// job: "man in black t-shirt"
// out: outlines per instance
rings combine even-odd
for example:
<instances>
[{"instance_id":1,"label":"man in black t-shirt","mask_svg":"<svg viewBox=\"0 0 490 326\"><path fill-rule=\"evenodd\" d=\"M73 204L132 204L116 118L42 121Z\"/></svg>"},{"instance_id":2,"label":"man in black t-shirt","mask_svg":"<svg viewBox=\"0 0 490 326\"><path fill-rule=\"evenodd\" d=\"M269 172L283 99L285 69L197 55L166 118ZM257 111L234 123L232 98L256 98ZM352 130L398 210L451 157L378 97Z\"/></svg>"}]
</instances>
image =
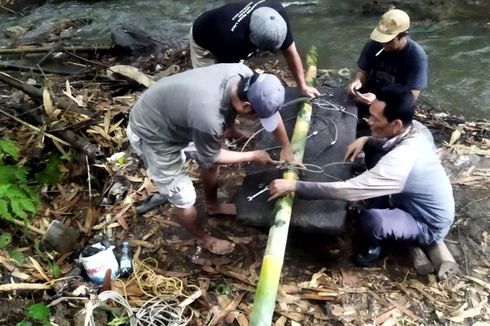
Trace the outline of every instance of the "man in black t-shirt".
<instances>
[{"instance_id":1,"label":"man in black t-shirt","mask_svg":"<svg viewBox=\"0 0 490 326\"><path fill-rule=\"evenodd\" d=\"M217 63L231 63L250 58L259 50L274 51L281 50L295 79L298 88L303 95L312 97L319 94L318 90L306 85L302 63L294 42L289 22L285 11L280 2L272 0L257 0L245 2L230 3L203 13L195 21L191 29L190 42L190 48L192 64L194 68L205 66Z\"/></svg>"}]
</instances>

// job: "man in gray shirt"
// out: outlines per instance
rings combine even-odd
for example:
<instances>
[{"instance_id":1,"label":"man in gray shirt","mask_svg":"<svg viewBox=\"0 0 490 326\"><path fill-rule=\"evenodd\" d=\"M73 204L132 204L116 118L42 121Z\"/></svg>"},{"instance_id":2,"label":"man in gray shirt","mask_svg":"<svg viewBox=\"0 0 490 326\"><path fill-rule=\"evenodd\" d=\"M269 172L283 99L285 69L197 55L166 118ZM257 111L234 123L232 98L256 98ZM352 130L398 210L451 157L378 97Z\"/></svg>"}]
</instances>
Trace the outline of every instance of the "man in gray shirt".
<instances>
[{"instance_id":1,"label":"man in gray shirt","mask_svg":"<svg viewBox=\"0 0 490 326\"><path fill-rule=\"evenodd\" d=\"M282 147L281 160L294 161L294 156L281 117L278 111L284 100L284 88L276 76L268 74L257 74L242 64L220 64L191 70L162 79L143 93L130 112L127 134L131 144L136 153L142 157L148 174L157 185L161 194L167 198L174 207L173 212L178 221L194 236L203 247L216 254L226 254L233 250L234 244L226 240L218 239L208 234L199 223L194 205L196 198L195 190L191 180L185 172L184 160L182 151L190 142L194 142L200 167L201 179L204 191L207 211L208 215L236 215L235 205L218 203L217 190L219 170L217 165L245 162L253 162L260 165L264 165L274 162L266 151L260 150L245 152L235 152L224 149L222 145L224 129L233 123L237 115L252 120L259 119L265 130L273 133Z\"/></svg>"},{"instance_id":2,"label":"man in gray shirt","mask_svg":"<svg viewBox=\"0 0 490 326\"><path fill-rule=\"evenodd\" d=\"M305 199L336 199L352 201L376 198L391 195L389 207L370 205L363 210L359 220L360 231L368 238L369 244L365 253L356 256L356 265L367 266L376 261L381 255L380 243L385 240L409 241L421 245L431 245L443 239L447 234L454 218L454 202L451 184L434 149L434 144L427 136L422 125L416 121L412 121L415 110L415 99L407 88L396 84L383 87L369 108L370 115L368 122L371 129L371 137L359 137L348 147L345 158L352 161L364 150L366 157L366 162L371 161L367 171L356 177L340 182L313 182L274 180L270 185L271 200L292 192Z\"/></svg>"}]
</instances>

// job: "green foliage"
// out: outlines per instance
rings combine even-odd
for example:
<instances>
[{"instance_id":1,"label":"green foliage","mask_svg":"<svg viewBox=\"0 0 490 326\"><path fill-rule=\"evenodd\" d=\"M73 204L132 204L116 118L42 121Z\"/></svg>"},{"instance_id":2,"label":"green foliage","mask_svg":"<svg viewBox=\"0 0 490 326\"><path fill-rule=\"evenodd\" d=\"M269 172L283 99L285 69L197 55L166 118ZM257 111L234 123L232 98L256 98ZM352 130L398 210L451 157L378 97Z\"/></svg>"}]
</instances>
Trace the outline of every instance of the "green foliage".
<instances>
[{"instance_id":1,"label":"green foliage","mask_svg":"<svg viewBox=\"0 0 490 326\"><path fill-rule=\"evenodd\" d=\"M62 159L56 156L51 156L46 163L46 168L42 171L37 173L35 176L36 179L40 184L55 185L60 182L62 175L59 169Z\"/></svg>"},{"instance_id":2,"label":"green foliage","mask_svg":"<svg viewBox=\"0 0 490 326\"><path fill-rule=\"evenodd\" d=\"M24 321L26 320L22 321L16 324L16 326L32 326L32 323L28 321Z\"/></svg>"},{"instance_id":3,"label":"green foliage","mask_svg":"<svg viewBox=\"0 0 490 326\"><path fill-rule=\"evenodd\" d=\"M19 264L23 264L26 260L26 258L22 252L17 250L18 249L14 249L9 252L9 258L13 260Z\"/></svg>"},{"instance_id":4,"label":"green foliage","mask_svg":"<svg viewBox=\"0 0 490 326\"><path fill-rule=\"evenodd\" d=\"M41 243L40 239L35 239L34 242L34 250L36 254L41 255L42 255L42 252L40 248L41 247Z\"/></svg>"},{"instance_id":5,"label":"green foliage","mask_svg":"<svg viewBox=\"0 0 490 326\"><path fill-rule=\"evenodd\" d=\"M33 304L29 306L27 314L27 317L39 321L49 320L50 312L49 308L44 304L40 303L36 303L38 304Z\"/></svg>"},{"instance_id":6,"label":"green foliage","mask_svg":"<svg viewBox=\"0 0 490 326\"><path fill-rule=\"evenodd\" d=\"M57 264L53 262L50 262L48 263L50 272L52 277L56 279L61 277L61 267Z\"/></svg>"},{"instance_id":7,"label":"green foliage","mask_svg":"<svg viewBox=\"0 0 490 326\"><path fill-rule=\"evenodd\" d=\"M18 150L15 142L7 140L0 140L0 217L9 220L19 217L28 223L28 217L27 213L35 213L39 200L36 192L29 184L27 178L29 170L25 167L12 164L4 164L4 160L7 156L17 160L18 156Z\"/></svg>"},{"instance_id":8,"label":"green foliage","mask_svg":"<svg viewBox=\"0 0 490 326\"><path fill-rule=\"evenodd\" d=\"M106 325L111 326L115 326L126 325L129 319L128 317L124 316L119 316L114 318Z\"/></svg>"},{"instance_id":9,"label":"green foliage","mask_svg":"<svg viewBox=\"0 0 490 326\"><path fill-rule=\"evenodd\" d=\"M4 139L0 140L0 162L3 162L4 158L8 157L9 156L13 158L16 162L18 159L18 149L16 143L10 140L2 140Z\"/></svg>"},{"instance_id":10,"label":"green foliage","mask_svg":"<svg viewBox=\"0 0 490 326\"><path fill-rule=\"evenodd\" d=\"M36 303L38 304L33 304L28 307L26 318L24 318L28 320L24 320L16 324L16 326L30 326L33 324L29 321L34 321L38 323L40 323L44 326L50 326L52 325L49 320L50 312L49 308L44 304L40 303Z\"/></svg>"},{"instance_id":11,"label":"green foliage","mask_svg":"<svg viewBox=\"0 0 490 326\"><path fill-rule=\"evenodd\" d=\"M8 252L9 258L20 264L24 262L25 261L25 257L22 252L18 251L17 249L13 249ZM9 232L5 232L1 234L0 235L0 249L6 249L12 242L12 236Z\"/></svg>"},{"instance_id":12,"label":"green foliage","mask_svg":"<svg viewBox=\"0 0 490 326\"><path fill-rule=\"evenodd\" d=\"M11 233L5 232L1 234L0 235L0 249L2 249L4 248L11 243L12 239Z\"/></svg>"},{"instance_id":13,"label":"green foliage","mask_svg":"<svg viewBox=\"0 0 490 326\"><path fill-rule=\"evenodd\" d=\"M71 152L67 152L60 157L61 160L70 161L72 158Z\"/></svg>"},{"instance_id":14,"label":"green foliage","mask_svg":"<svg viewBox=\"0 0 490 326\"><path fill-rule=\"evenodd\" d=\"M231 287L228 285L224 283L221 283L217 285L215 289L218 293L222 294L231 295Z\"/></svg>"},{"instance_id":15,"label":"green foliage","mask_svg":"<svg viewBox=\"0 0 490 326\"><path fill-rule=\"evenodd\" d=\"M21 168L7 169L14 166L0 166L0 216L8 220L12 220L16 217L19 217L28 222L28 216L26 212L35 213L39 200L37 195L32 188L29 187L26 181L21 177L24 176L25 171ZM12 171L12 175L17 179L17 183L3 182L1 181L8 178L2 178L2 174L6 169Z\"/></svg>"}]
</instances>

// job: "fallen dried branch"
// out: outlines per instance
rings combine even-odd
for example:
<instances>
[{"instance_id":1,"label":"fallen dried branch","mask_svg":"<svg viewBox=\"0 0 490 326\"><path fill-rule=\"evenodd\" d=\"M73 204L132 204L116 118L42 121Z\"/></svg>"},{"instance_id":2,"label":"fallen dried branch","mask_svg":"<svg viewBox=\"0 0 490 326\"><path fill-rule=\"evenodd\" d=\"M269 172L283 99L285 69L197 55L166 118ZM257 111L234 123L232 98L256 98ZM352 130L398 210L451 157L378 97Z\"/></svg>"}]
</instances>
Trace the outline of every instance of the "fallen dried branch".
<instances>
[{"instance_id":1,"label":"fallen dried branch","mask_svg":"<svg viewBox=\"0 0 490 326\"><path fill-rule=\"evenodd\" d=\"M53 67L44 67L42 68L34 66L18 64L19 63L10 63L0 62L0 68L4 70L23 71L27 71L41 73L45 73L63 75L77 75L82 73L86 71L86 66L79 69L68 69Z\"/></svg>"},{"instance_id":2,"label":"fallen dried branch","mask_svg":"<svg viewBox=\"0 0 490 326\"><path fill-rule=\"evenodd\" d=\"M474 277L468 276L464 276L469 280L470 280L475 283L478 284L483 287L487 290L490 291L490 284L484 281Z\"/></svg>"},{"instance_id":3,"label":"fallen dried branch","mask_svg":"<svg viewBox=\"0 0 490 326\"><path fill-rule=\"evenodd\" d=\"M5 291L28 290L39 290L50 289L52 285L46 284L26 283L13 283L11 284L4 284L0 285L0 292Z\"/></svg>"},{"instance_id":4,"label":"fallen dried branch","mask_svg":"<svg viewBox=\"0 0 490 326\"><path fill-rule=\"evenodd\" d=\"M32 100L39 104L42 103L43 94L42 90L34 86L24 83L21 81L3 72L0 72L0 81L8 85L18 89L21 90L32 98Z\"/></svg>"},{"instance_id":5,"label":"fallen dried branch","mask_svg":"<svg viewBox=\"0 0 490 326\"><path fill-rule=\"evenodd\" d=\"M44 235L45 233L46 232L38 228L31 225L32 224L27 224L19 220L13 219L12 219L8 221L10 221L15 224L20 226L25 227L29 230L33 232L37 233L41 235Z\"/></svg>"},{"instance_id":6,"label":"fallen dried branch","mask_svg":"<svg viewBox=\"0 0 490 326\"><path fill-rule=\"evenodd\" d=\"M78 136L70 130L60 131L55 133L59 135L64 139L61 139L53 135L43 131L41 129L31 125L17 118L2 110L0 110L0 114L1 113L21 123L38 132L43 132L45 136L52 139L56 142L66 145L70 145L76 148L81 151L93 162L100 158L104 156L103 152L98 149L97 146L82 138Z\"/></svg>"},{"instance_id":7,"label":"fallen dried branch","mask_svg":"<svg viewBox=\"0 0 490 326\"><path fill-rule=\"evenodd\" d=\"M0 109L0 113L1 113L7 116L24 125L39 133L43 132L43 134L47 137L59 142L60 143L66 145L70 145L70 144L59 138L51 134L44 132L39 128L32 125L8 113Z\"/></svg>"},{"instance_id":8,"label":"fallen dried branch","mask_svg":"<svg viewBox=\"0 0 490 326\"><path fill-rule=\"evenodd\" d=\"M82 46L64 47L55 45L50 47L44 47L22 46L17 48L5 49L0 49L0 54L8 55L11 54L17 54L38 53L43 53L56 51L59 52L98 52L111 50L114 47L110 46Z\"/></svg>"}]
</instances>

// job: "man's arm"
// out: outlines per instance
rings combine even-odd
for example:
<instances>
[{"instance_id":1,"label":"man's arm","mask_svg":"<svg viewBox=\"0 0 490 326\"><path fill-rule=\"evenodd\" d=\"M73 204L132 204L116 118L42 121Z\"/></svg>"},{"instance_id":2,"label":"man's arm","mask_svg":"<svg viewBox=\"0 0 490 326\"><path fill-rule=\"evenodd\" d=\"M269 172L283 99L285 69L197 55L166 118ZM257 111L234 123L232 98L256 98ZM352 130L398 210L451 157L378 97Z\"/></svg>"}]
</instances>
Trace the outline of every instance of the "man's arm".
<instances>
[{"instance_id":1,"label":"man's arm","mask_svg":"<svg viewBox=\"0 0 490 326\"><path fill-rule=\"evenodd\" d=\"M280 160L293 163L297 161L293 153L292 148L292 147L288 138L282 117L279 121L277 128L275 129L273 133L276 140L279 144L281 147Z\"/></svg>"},{"instance_id":2,"label":"man's arm","mask_svg":"<svg viewBox=\"0 0 490 326\"><path fill-rule=\"evenodd\" d=\"M352 143L348 145L344 158L344 161L348 161L353 162L363 150L364 147L369 138L368 136L362 136L353 141Z\"/></svg>"},{"instance_id":3,"label":"man's arm","mask_svg":"<svg viewBox=\"0 0 490 326\"><path fill-rule=\"evenodd\" d=\"M416 100L419 96L422 90L426 88L428 83L428 58L425 52L421 46L412 41L412 46L413 44L409 65L410 69L408 70L407 81L407 86L411 91Z\"/></svg>"},{"instance_id":4,"label":"man's arm","mask_svg":"<svg viewBox=\"0 0 490 326\"><path fill-rule=\"evenodd\" d=\"M416 158L415 154L402 148L396 148L384 156L375 167L354 178L339 182L307 182L301 181L293 182L288 180L278 179L273 181L269 186L271 194L270 200L284 195L295 190L297 197L305 199L335 199L353 201L366 199L386 195L399 193L403 190Z\"/></svg>"},{"instance_id":5,"label":"man's arm","mask_svg":"<svg viewBox=\"0 0 490 326\"><path fill-rule=\"evenodd\" d=\"M253 162L259 165L266 165L272 163L273 161L267 152L262 150L249 151L245 152L239 152L231 151L221 148L216 159L215 164L229 164L247 162Z\"/></svg>"},{"instance_id":6,"label":"man's arm","mask_svg":"<svg viewBox=\"0 0 490 326\"><path fill-rule=\"evenodd\" d=\"M366 105L370 105L376 99L376 95L370 92L364 93L360 93L358 90L366 83L368 74L367 71L360 69L357 73L355 78L351 83L347 85L347 90L349 94L355 97L356 101L363 103Z\"/></svg>"},{"instance_id":7,"label":"man's arm","mask_svg":"<svg viewBox=\"0 0 490 326\"><path fill-rule=\"evenodd\" d=\"M365 103L370 99L363 99L358 97L358 93L355 92L366 84L369 76L369 72L372 68L373 60L374 55L375 57L375 51L379 51L379 45L370 39L364 46L361 52L357 62L358 70L352 82L347 85L347 90L350 95L356 97L356 99ZM365 94L370 94L369 92Z\"/></svg>"},{"instance_id":8,"label":"man's arm","mask_svg":"<svg viewBox=\"0 0 490 326\"><path fill-rule=\"evenodd\" d=\"M316 88L308 86L305 81L303 67L301 59L298 53L294 41L290 46L282 51L283 54L287 62L289 68L297 84L297 87L303 95L312 97L320 95L319 91Z\"/></svg>"}]
</instances>

